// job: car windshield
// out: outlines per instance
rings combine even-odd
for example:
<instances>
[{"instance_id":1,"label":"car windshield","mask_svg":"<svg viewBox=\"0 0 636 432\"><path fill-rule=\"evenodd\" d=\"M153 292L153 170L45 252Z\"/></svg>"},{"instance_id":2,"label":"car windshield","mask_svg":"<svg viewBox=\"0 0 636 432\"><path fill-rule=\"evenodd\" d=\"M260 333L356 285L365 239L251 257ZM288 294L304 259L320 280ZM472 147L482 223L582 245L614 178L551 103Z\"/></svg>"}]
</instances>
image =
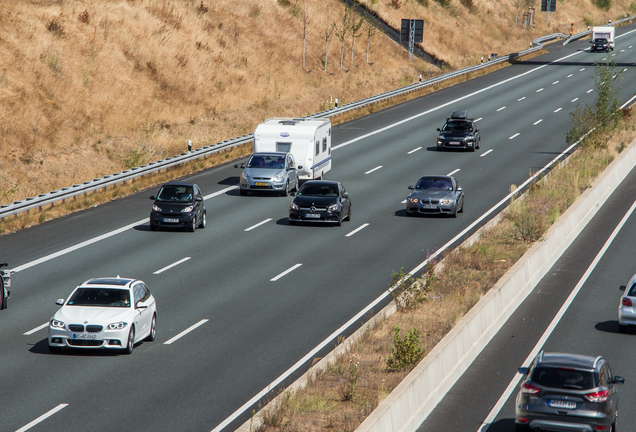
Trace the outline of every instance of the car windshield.
<instances>
[{"instance_id":1,"label":"car windshield","mask_svg":"<svg viewBox=\"0 0 636 432\"><path fill-rule=\"evenodd\" d=\"M67 303L67 305L76 306L118 307L130 307L130 295L129 290L125 289L101 288L78 288Z\"/></svg>"},{"instance_id":2,"label":"car windshield","mask_svg":"<svg viewBox=\"0 0 636 432\"><path fill-rule=\"evenodd\" d=\"M533 372L531 380L536 383L546 387L569 389L580 389L585 390L595 388L597 385L595 381L593 372L577 370L567 368L549 367L536 367Z\"/></svg>"},{"instance_id":3,"label":"car windshield","mask_svg":"<svg viewBox=\"0 0 636 432\"><path fill-rule=\"evenodd\" d=\"M608 39L598 38L593 41L596 43L606 43Z\"/></svg>"},{"instance_id":4,"label":"car windshield","mask_svg":"<svg viewBox=\"0 0 636 432\"><path fill-rule=\"evenodd\" d=\"M280 156L253 156L247 164L247 168L254 168L277 169L284 168L285 164L284 157Z\"/></svg>"},{"instance_id":5,"label":"car windshield","mask_svg":"<svg viewBox=\"0 0 636 432\"><path fill-rule=\"evenodd\" d=\"M443 126L442 130L446 132L472 132L472 126L471 122L465 121L449 121Z\"/></svg>"},{"instance_id":6,"label":"car windshield","mask_svg":"<svg viewBox=\"0 0 636 432\"><path fill-rule=\"evenodd\" d=\"M338 189L336 184L315 184L305 183L300 189L297 195L300 196L325 197L338 197Z\"/></svg>"},{"instance_id":7,"label":"car windshield","mask_svg":"<svg viewBox=\"0 0 636 432\"><path fill-rule=\"evenodd\" d=\"M163 186L160 191L158 195L156 200L162 202L187 203L191 203L193 199L193 190L192 186L170 185L168 186Z\"/></svg>"},{"instance_id":8,"label":"car windshield","mask_svg":"<svg viewBox=\"0 0 636 432\"><path fill-rule=\"evenodd\" d=\"M414 189L419 190L441 190L452 191L453 189L451 181L447 179L433 178L421 178Z\"/></svg>"}]
</instances>

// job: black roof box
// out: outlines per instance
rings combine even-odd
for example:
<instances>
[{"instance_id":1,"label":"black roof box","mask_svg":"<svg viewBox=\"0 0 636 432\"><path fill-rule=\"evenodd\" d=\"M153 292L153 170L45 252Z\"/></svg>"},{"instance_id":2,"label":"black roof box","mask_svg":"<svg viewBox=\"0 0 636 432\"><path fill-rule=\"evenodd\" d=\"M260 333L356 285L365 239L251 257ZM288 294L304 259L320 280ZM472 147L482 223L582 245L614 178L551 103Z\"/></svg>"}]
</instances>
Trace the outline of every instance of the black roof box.
<instances>
[{"instance_id":1,"label":"black roof box","mask_svg":"<svg viewBox=\"0 0 636 432\"><path fill-rule=\"evenodd\" d=\"M451 113L451 118L454 119L467 119L467 111L465 110L456 110Z\"/></svg>"}]
</instances>

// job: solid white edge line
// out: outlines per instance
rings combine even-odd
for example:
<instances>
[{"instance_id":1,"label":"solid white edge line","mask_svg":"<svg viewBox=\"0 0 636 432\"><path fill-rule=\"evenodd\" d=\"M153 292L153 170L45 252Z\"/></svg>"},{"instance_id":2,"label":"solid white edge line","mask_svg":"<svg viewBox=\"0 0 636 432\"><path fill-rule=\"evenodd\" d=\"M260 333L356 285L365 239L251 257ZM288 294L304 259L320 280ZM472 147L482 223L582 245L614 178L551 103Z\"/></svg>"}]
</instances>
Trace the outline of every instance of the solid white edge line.
<instances>
[{"instance_id":1,"label":"solid white edge line","mask_svg":"<svg viewBox=\"0 0 636 432\"><path fill-rule=\"evenodd\" d=\"M544 119L539 119L539 120L533 123L533 125L536 125L542 122L543 120Z\"/></svg>"},{"instance_id":2,"label":"solid white edge line","mask_svg":"<svg viewBox=\"0 0 636 432\"><path fill-rule=\"evenodd\" d=\"M417 147L419 148L416 148L408 152L407 154L409 154L409 155L423 148L421 147Z\"/></svg>"},{"instance_id":3,"label":"solid white edge line","mask_svg":"<svg viewBox=\"0 0 636 432\"><path fill-rule=\"evenodd\" d=\"M293 271L299 267L302 266L302 263L299 263L295 265L271 279L270 280L270 281L274 282L278 280L289 273Z\"/></svg>"},{"instance_id":4,"label":"solid white edge line","mask_svg":"<svg viewBox=\"0 0 636 432\"><path fill-rule=\"evenodd\" d=\"M182 263L191 259L191 257L186 257L165 267L161 269L154 272L153 274L159 274Z\"/></svg>"},{"instance_id":5,"label":"solid white edge line","mask_svg":"<svg viewBox=\"0 0 636 432\"><path fill-rule=\"evenodd\" d=\"M480 155L480 157L483 157L492 152L493 152L493 149L491 149L487 151Z\"/></svg>"},{"instance_id":6,"label":"solid white edge line","mask_svg":"<svg viewBox=\"0 0 636 432\"><path fill-rule=\"evenodd\" d=\"M25 333L22 334L24 335L30 335L35 333L45 328L49 325L48 321L47 323L41 325Z\"/></svg>"},{"instance_id":7,"label":"solid white edge line","mask_svg":"<svg viewBox=\"0 0 636 432\"><path fill-rule=\"evenodd\" d=\"M18 432L22 432L26 431L41 422L48 418L67 406L69 405L67 404L61 404L44 414L39 417L26 425L15 431Z\"/></svg>"},{"instance_id":8,"label":"solid white edge line","mask_svg":"<svg viewBox=\"0 0 636 432\"><path fill-rule=\"evenodd\" d=\"M528 365L536 356L556 327L573 301L608 249L613 241L636 208L636 201L635 201L607 240L604 245L577 284L533 349L522 365ZM515 376L506 389L486 419L479 428L477 432L486 432L491 423L496 417L505 403L509 398L522 377L518 371Z\"/></svg>"},{"instance_id":9,"label":"solid white edge line","mask_svg":"<svg viewBox=\"0 0 636 432\"><path fill-rule=\"evenodd\" d=\"M368 224L370 223L365 223L356 229L347 234L345 237L349 237L355 234L370 225Z\"/></svg>"},{"instance_id":10,"label":"solid white edge line","mask_svg":"<svg viewBox=\"0 0 636 432\"><path fill-rule=\"evenodd\" d=\"M188 328L172 338L165 342L163 343L166 345L172 344L175 341L189 333L205 323L209 321L209 319L202 319L202 320Z\"/></svg>"},{"instance_id":11,"label":"solid white edge line","mask_svg":"<svg viewBox=\"0 0 636 432\"><path fill-rule=\"evenodd\" d=\"M447 175L447 176L451 176L456 173L460 171L462 169L457 169L453 171L448 174Z\"/></svg>"},{"instance_id":12,"label":"solid white edge line","mask_svg":"<svg viewBox=\"0 0 636 432\"><path fill-rule=\"evenodd\" d=\"M269 218L252 226L244 230L245 232L250 231L272 220L272 218Z\"/></svg>"},{"instance_id":13,"label":"solid white edge line","mask_svg":"<svg viewBox=\"0 0 636 432\"><path fill-rule=\"evenodd\" d=\"M364 173L366 174L364 175L369 174L373 172L382 168L384 166L379 166L377 167L372 169Z\"/></svg>"},{"instance_id":14,"label":"solid white edge line","mask_svg":"<svg viewBox=\"0 0 636 432\"><path fill-rule=\"evenodd\" d=\"M623 110L622 109L628 105L635 99L636 99L636 95L634 96L619 108L619 109Z\"/></svg>"},{"instance_id":15,"label":"solid white edge line","mask_svg":"<svg viewBox=\"0 0 636 432\"><path fill-rule=\"evenodd\" d=\"M514 134L513 136L509 137L509 140L511 140L515 138L521 134L519 133Z\"/></svg>"}]
</instances>

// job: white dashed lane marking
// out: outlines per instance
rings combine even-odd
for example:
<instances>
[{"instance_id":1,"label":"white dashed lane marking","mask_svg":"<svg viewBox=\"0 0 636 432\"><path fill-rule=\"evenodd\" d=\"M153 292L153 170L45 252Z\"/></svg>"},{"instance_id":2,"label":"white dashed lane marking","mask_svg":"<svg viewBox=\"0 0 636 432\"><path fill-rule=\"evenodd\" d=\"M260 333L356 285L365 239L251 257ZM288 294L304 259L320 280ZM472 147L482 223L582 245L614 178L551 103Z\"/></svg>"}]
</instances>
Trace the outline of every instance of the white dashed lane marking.
<instances>
[{"instance_id":1,"label":"white dashed lane marking","mask_svg":"<svg viewBox=\"0 0 636 432\"><path fill-rule=\"evenodd\" d=\"M480 157L484 157L485 156L493 151L493 149L491 149L485 152L481 155L480 156Z\"/></svg>"},{"instance_id":2,"label":"white dashed lane marking","mask_svg":"<svg viewBox=\"0 0 636 432\"><path fill-rule=\"evenodd\" d=\"M552 112L556 113L562 110L562 108L559 108L555 110Z\"/></svg>"},{"instance_id":3,"label":"white dashed lane marking","mask_svg":"<svg viewBox=\"0 0 636 432\"><path fill-rule=\"evenodd\" d=\"M511 140L515 138L521 134L519 133L514 134L513 136L509 137L509 140Z\"/></svg>"},{"instance_id":4,"label":"white dashed lane marking","mask_svg":"<svg viewBox=\"0 0 636 432\"><path fill-rule=\"evenodd\" d=\"M375 168L373 168L373 169L366 172L365 173L365 174L369 174L373 172L382 168L384 166L379 166Z\"/></svg>"},{"instance_id":5,"label":"white dashed lane marking","mask_svg":"<svg viewBox=\"0 0 636 432\"><path fill-rule=\"evenodd\" d=\"M300 263L299 263L295 265L283 272L271 279L269 280L272 281L276 281L303 265Z\"/></svg>"},{"instance_id":6,"label":"white dashed lane marking","mask_svg":"<svg viewBox=\"0 0 636 432\"><path fill-rule=\"evenodd\" d=\"M250 231L272 220L272 218L269 218L265 220L254 225L250 227L245 229L244 231Z\"/></svg>"},{"instance_id":7,"label":"white dashed lane marking","mask_svg":"<svg viewBox=\"0 0 636 432\"><path fill-rule=\"evenodd\" d=\"M355 234L365 228L370 224L366 223L356 229L345 235L347 236L344 237L349 237ZM403 202L406 203L406 200Z\"/></svg>"},{"instance_id":8,"label":"white dashed lane marking","mask_svg":"<svg viewBox=\"0 0 636 432\"><path fill-rule=\"evenodd\" d=\"M164 344L169 345L171 344L175 341L179 339L200 326L209 321L208 319L202 319L202 320L170 339L168 341L164 342Z\"/></svg>"},{"instance_id":9,"label":"white dashed lane marking","mask_svg":"<svg viewBox=\"0 0 636 432\"><path fill-rule=\"evenodd\" d=\"M533 125L536 125L542 122L543 120L544 119L539 119L539 120L533 123Z\"/></svg>"},{"instance_id":10,"label":"white dashed lane marking","mask_svg":"<svg viewBox=\"0 0 636 432\"><path fill-rule=\"evenodd\" d=\"M423 148L421 147L417 147L419 148L416 148L408 152L407 154L409 154L409 155Z\"/></svg>"}]
</instances>

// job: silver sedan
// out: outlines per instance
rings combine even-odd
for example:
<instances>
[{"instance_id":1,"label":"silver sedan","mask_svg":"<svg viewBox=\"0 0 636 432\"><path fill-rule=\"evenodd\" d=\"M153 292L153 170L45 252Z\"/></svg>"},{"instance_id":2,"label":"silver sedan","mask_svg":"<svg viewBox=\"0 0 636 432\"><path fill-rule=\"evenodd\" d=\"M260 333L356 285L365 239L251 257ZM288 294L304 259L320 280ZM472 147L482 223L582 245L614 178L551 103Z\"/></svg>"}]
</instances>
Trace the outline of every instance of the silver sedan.
<instances>
[{"instance_id":1,"label":"silver sedan","mask_svg":"<svg viewBox=\"0 0 636 432\"><path fill-rule=\"evenodd\" d=\"M407 187L413 192L407 197L406 208L407 217L419 214L442 214L456 217L458 212L462 213L464 209L464 192L454 177L450 176L442 176L428 175L420 178L415 186Z\"/></svg>"}]
</instances>

